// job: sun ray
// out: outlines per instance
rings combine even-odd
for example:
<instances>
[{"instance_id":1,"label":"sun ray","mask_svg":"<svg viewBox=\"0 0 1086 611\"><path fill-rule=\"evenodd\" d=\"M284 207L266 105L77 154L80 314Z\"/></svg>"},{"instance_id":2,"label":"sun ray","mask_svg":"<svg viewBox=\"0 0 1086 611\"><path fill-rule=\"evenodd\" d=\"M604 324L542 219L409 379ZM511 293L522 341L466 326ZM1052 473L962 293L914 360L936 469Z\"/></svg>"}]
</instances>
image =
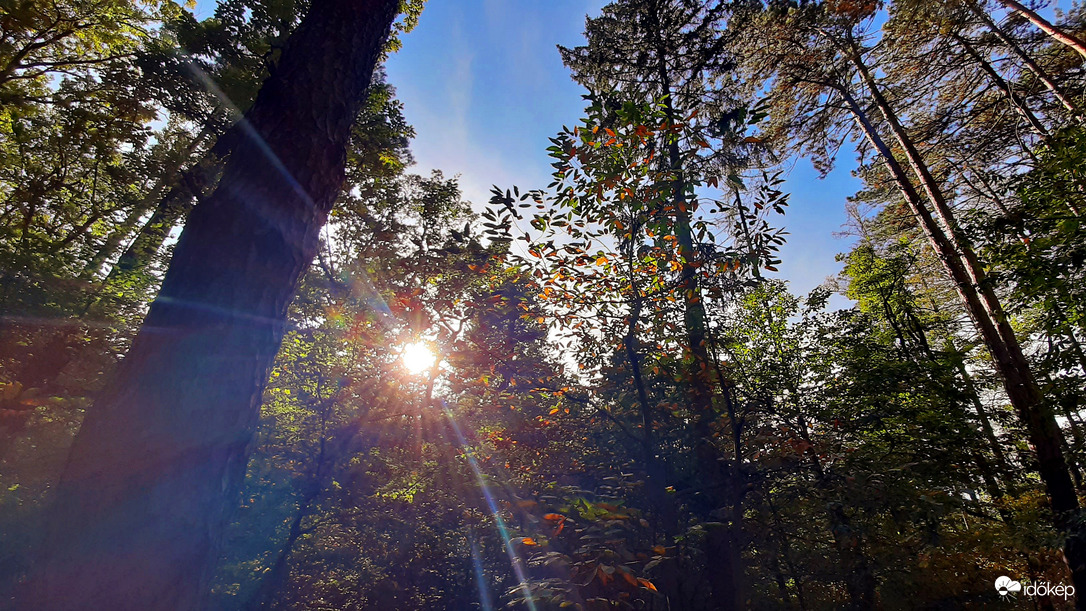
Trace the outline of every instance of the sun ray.
<instances>
[{"instance_id":1,"label":"sun ray","mask_svg":"<svg viewBox=\"0 0 1086 611\"><path fill-rule=\"evenodd\" d=\"M530 611L536 611L537 607L530 589L524 567L523 561L515 550L511 536L498 508L497 503L492 494L481 469L475 458L474 450L470 448L451 410L442 401L444 412L448 419L459 444L474 474L486 503L495 520L495 525L509 557L514 574L519 582L524 602Z\"/></svg>"}]
</instances>

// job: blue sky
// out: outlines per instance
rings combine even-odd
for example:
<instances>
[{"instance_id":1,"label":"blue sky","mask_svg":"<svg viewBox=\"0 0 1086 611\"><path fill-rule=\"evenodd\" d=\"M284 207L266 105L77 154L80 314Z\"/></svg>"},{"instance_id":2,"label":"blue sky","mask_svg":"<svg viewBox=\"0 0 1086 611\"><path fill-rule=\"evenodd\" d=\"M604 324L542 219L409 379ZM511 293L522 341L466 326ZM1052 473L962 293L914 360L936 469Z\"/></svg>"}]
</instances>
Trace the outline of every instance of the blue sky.
<instances>
[{"instance_id":1,"label":"blue sky","mask_svg":"<svg viewBox=\"0 0 1086 611\"><path fill-rule=\"evenodd\" d=\"M458 177L465 197L479 207L486 203L490 186L541 188L550 182L550 165L545 149L563 124L574 124L583 113L582 89L572 81L559 56L556 45L575 46L582 43L585 15L596 16L606 0L428 0L417 29L404 36L404 47L387 61L387 75L405 106L405 115L418 131L412 147L417 163L414 172L426 174L433 168ZM779 277L789 281L793 292L802 296L842 269L834 255L850 249L851 240L834 237L846 220L844 201L860 188L860 181L851 176L856 156L846 148L839 157L836 170L821 180L807 160L790 160L786 165L786 188L791 194L791 206L782 224L790 234L782 250ZM201 18L212 15L215 0L198 0L194 13ZM1054 10L1070 3L1057 1L1039 11L1048 19L1055 17ZM833 306L847 306L847 300L834 297Z\"/></svg>"},{"instance_id":2,"label":"blue sky","mask_svg":"<svg viewBox=\"0 0 1086 611\"><path fill-rule=\"evenodd\" d=\"M388 79L405 105L406 118L415 126L418 135L412 146L417 163L415 171L424 174L434 167L450 175L459 174L464 196L478 206L487 202L490 186L540 188L549 183L551 170L545 149L564 124L574 124L583 113L582 89L572 81L559 56L556 45L574 46L583 42L585 14L597 15L604 2L599 0L555 0L544 2L521 0L428 0L418 28L404 37L404 46L387 64ZM860 183L850 175L851 155L845 154L840 168L821 182L807 161L791 162L787 186L792 194L791 206L783 224L791 234L783 252L779 276L789 281L795 293L805 294L841 269L834 254L848 250L850 242L832 237L845 221L844 199L858 189Z\"/></svg>"},{"instance_id":3,"label":"blue sky","mask_svg":"<svg viewBox=\"0 0 1086 611\"><path fill-rule=\"evenodd\" d=\"M412 171L423 174L438 168L448 176L459 175L464 196L479 208L487 202L491 185L528 189L545 187L550 181L550 165L545 149L564 124L576 124L584 109L583 90L573 82L562 63L556 45L574 46L583 43L584 17L597 15L606 0L428 0L417 28L403 37L404 47L387 61L387 74L405 108L405 115L418 133L411 147L417 162ZM804 295L841 269L834 256L849 249L851 242L833 237L845 221L844 200L861 186L850 174L854 156L846 150L833 174L820 181L807 160L788 161L786 189L791 193L791 206L782 224L790 234L782 250L778 276L789 281L793 292ZM199 19L214 13L214 0L199 0L194 11ZM836 297L832 304L843 307L848 301Z\"/></svg>"}]
</instances>

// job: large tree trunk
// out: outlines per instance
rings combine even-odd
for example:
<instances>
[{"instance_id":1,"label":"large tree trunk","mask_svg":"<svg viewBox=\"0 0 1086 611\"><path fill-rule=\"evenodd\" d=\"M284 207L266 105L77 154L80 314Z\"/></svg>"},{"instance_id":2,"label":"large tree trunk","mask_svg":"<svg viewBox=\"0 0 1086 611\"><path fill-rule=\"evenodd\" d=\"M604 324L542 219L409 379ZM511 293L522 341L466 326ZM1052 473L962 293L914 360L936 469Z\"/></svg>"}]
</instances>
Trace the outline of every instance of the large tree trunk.
<instances>
[{"instance_id":1,"label":"large tree trunk","mask_svg":"<svg viewBox=\"0 0 1086 611\"><path fill-rule=\"evenodd\" d=\"M1046 20L1034 11L1019 2L1012 0L999 0L1000 3L1010 10L1018 13L1055 40L1073 49L1086 59L1086 45L1081 40L1057 27Z\"/></svg>"},{"instance_id":2,"label":"large tree trunk","mask_svg":"<svg viewBox=\"0 0 1086 611\"><path fill-rule=\"evenodd\" d=\"M284 332L287 309L300 277L314 257L319 231L342 185L350 126L360 109L399 3L393 0L314 0L311 10L286 45L279 65L263 86L241 127L242 134L215 193L194 208L178 244L160 293L111 385L88 411L57 490L55 508L48 519L44 544L20 589L19 609L190 609L198 606L229 508L244 470L246 449L257 418L263 386Z\"/></svg>"}]
</instances>

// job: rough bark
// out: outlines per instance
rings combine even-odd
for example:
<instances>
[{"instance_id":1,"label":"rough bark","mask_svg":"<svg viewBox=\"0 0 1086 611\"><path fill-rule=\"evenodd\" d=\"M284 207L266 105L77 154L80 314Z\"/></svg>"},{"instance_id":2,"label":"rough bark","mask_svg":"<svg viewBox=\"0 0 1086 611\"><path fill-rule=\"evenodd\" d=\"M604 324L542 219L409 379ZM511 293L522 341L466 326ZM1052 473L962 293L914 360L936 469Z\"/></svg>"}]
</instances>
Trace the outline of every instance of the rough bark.
<instances>
[{"instance_id":1,"label":"rough bark","mask_svg":"<svg viewBox=\"0 0 1086 611\"><path fill-rule=\"evenodd\" d=\"M195 207L178 242L161 291L114 380L87 413L57 490L55 508L48 517L44 543L17 596L19 609L196 609L244 468L247 447L257 419L263 386L284 332L287 309L300 277L315 256L318 234L341 187L350 127L360 108L399 4L392 0L317 0L285 47L279 65L265 83L241 127L243 133L214 193Z\"/></svg>"}]
</instances>

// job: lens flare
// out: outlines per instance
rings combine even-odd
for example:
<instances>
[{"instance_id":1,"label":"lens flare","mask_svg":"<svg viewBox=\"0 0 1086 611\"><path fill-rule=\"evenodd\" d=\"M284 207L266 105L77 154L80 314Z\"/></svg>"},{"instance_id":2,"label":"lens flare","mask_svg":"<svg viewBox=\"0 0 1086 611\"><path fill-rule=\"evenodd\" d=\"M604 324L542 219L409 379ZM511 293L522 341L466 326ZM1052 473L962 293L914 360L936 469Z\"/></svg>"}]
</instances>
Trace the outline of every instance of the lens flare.
<instances>
[{"instance_id":1,"label":"lens flare","mask_svg":"<svg viewBox=\"0 0 1086 611\"><path fill-rule=\"evenodd\" d=\"M510 560L514 574L519 582L522 595L528 611L537 611L537 606L528 583L523 561L517 553L507 527L501 516L497 503L487 483L484 475L475 457L475 452L469 446L452 412L442 400L444 411L456 436L458 442L473 472L490 511L494 517L497 530L503 542ZM484 605L489 604L489 593L484 598Z\"/></svg>"}]
</instances>

